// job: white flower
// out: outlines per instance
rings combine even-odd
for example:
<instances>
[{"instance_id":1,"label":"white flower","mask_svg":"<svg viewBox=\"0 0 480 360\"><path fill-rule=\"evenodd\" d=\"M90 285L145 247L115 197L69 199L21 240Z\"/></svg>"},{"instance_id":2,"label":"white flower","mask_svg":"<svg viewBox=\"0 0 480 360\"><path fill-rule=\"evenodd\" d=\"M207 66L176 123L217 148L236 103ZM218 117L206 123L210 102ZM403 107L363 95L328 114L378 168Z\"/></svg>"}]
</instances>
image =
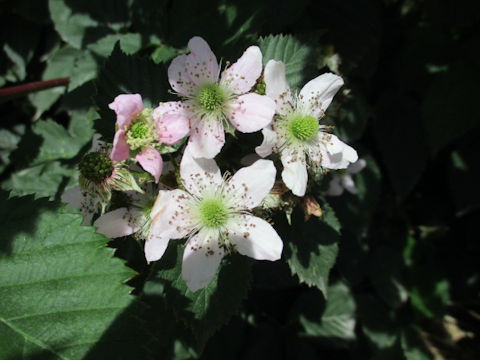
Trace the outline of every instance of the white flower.
<instances>
[{"instance_id":1,"label":"white flower","mask_svg":"<svg viewBox=\"0 0 480 360\"><path fill-rule=\"evenodd\" d=\"M271 122L275 111L275 103L266 96L249 92L256 82L262 71L262 55L260 49L256 46L249 47L237 61L220 74L220 68L215 56L206 41L199 37L194 37L188 42L189 55L180 55L173 60L168 69L168 78L173 89L183 98L182 105L175 110L191 119L191 131L188 145L192 151L192 155L198 158L213 158L219 153L225 142L224 128L231 130L232 126L241 132L248 133L259 131Z\"/></svg>"},{"instance_id":2,"label":"white flower","mask_svg":"<svg viewBox=\"0 0 480 360\"><path fill-rule=\"evenodd\" d=\"M271 126L263 130L264 140L261 146L256 147L256 153L265 158L273 152L279 152L284 167L282 178L287 187L297 196L305 195L308 177L307 170L307 157L311 164L330 169L342 169L347 167L349 163L355 162L358 158L356 151L341 141L334 135L326 132L327 127L319 124L319 119L321 119L336 93L343 84L342 78L331 73L321 75L307 83L301 90L298 95L292 93L288 85L285 74L285 64L271 59L266 66L264 74L266 86L266 95L276 101L276 111L279 116L275 116Z\"/></svg>"},{"instance_id":3,"label":"white flower","mask_svg":"<svg viewBox=\"0 0 480 360\"><path fill-rule=\"evenodd\" d=\"M334 175L329 184L329 188L326 194L330 196L339 196L343 194L344 190L346 190L352 194L357 194L358 190L353 180L351 175L355 174L359 172L364 169L366 165L366 161L363 159L359 159L354 163L350 164L346 169L344 174L334 174Z\"/></svg>"},{"instance_id":4,"label":"white flower","mask_svg":"<svg viewBox=\"0 0 480 360\"><path fill-rule=\"evenodd\" d=\"M180 167L181 180L186 190L161 191L151 213L152 222L151 231L152 236L145 244L146 258L150 261L159 259L164 253L170 239L188 238L183 255L182 276L191 292L206 286L214 276L223 256L228 252L233 250L258 260L279 260L284 245L279 236L270 224L264 220L250 214L249 210L259 205L268 194L274 183L276 171L272 161L268 160L259 160L252 165L241 169L228 180L222 177L219 169L214 160L202 158L195 159L186 148Z\"/></svg>"}]
</instances>

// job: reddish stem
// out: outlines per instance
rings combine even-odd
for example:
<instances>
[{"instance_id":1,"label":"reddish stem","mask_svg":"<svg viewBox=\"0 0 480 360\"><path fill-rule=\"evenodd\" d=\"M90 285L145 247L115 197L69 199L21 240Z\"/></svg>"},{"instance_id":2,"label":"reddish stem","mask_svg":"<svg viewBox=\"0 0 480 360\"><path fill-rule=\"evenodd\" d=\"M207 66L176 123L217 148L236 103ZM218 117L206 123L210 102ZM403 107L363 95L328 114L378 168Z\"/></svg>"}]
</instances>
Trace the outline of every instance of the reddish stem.
<instances>
[{"instance_id":1,"label":"reddish stem","mask_svg":"<svg viewBox=\"0 0 480 360\"><path fill-rule=\"evenodd\" d=\"M31 82L25 84L13 86L1 89L0 90L0 102L2 102L13 98L18 97L25 95L29 93L51 88L54 87L67 85L71 79L67 77L65 78L59 78L45 81L41 81Z\"/></svg>"}]
</instances>

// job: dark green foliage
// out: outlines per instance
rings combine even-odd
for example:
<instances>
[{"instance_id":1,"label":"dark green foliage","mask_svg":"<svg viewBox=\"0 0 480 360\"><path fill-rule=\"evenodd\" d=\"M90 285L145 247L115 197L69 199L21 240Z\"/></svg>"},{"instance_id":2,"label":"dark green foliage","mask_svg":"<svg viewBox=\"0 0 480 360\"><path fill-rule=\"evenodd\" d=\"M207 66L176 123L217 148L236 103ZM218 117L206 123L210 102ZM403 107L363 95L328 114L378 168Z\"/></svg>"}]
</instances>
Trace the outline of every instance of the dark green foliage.
<instances>
[{"instance_id":1,"label":"dark green foliage","mask_svg":"<svg viewBox=\"0 0 480 360\"><path fill-rule=\"evenodd\" d=\"M390 359L423 360L437 358L478 360L480 331L478 295L480 289L478 223L480 204L478 85L480 81L480 6L477 1L393 0L303 0L229 1L145 0L111 1L53 0L3 0L1 8L0 86L69 77L69 84L15 98L1 99L2 123L0 131L0 257L0 359L303 359ZM326 198L325 191L333 173L323 174L307 194L318 201L323 215L304 221L300 205L290 214L291 226L282 212L271 217L284 242L283 258L276 262L258 262L234 253L225 257L212 284L192 294L181 278L182 241L172 241L163 259L147 265L141 244L131 236L113 241L116 252L107 246L108 241L91 227L80 226L81 216L64 211L58 201L65 188L78 184L78 163L90 150L93 133L98 131L106 141L114 139L115 113L107 106L121 93L140 93L145 107L156 107L159 102L179 99L169 91L167 67L175 56L185 53L188 40L196 34L205 38L223 65L235 62L247 46L258 45L263 53L263 64L272 59L285 61L288 81L294 91L324 72L335 72L346 81L319 124L335 126L334 134L357 150L368 166L352 177L359 193ZM228 143L216 159L222 168L241 167L239 155L250 155L263 138L260 134L238 134L237 143ZM160 150L167 160L182 144ZM255 90L265 92L265 85L259 81Z\"/></svg>"}]
</instances>

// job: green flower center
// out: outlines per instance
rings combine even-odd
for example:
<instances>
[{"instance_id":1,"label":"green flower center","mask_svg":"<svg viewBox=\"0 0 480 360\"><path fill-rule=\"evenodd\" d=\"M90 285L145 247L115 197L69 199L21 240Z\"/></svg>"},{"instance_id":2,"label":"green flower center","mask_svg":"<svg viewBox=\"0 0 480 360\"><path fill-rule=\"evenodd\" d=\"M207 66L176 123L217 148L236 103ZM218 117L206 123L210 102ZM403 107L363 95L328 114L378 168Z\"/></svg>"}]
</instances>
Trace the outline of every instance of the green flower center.
<instances>
[{"instance_id":1,"label":"green flower center","mask_svg":"<svg viewBox=\"0 0 480 360\"><path fill-rule=\"evenodd\" d=\"M131 125L126 135L126 141L130 148L130 149L135 150L141 148L150 144L155 141L155 136L154 129L151 123L146 119L141 118Z\"/></svg>"},{"instance_id":2,"label":"green flower center","mask_svg":"<svg viewBox=\"0 0 480 360\"><path fill-rule=\"evenodd\" d=\"M198 92L197 96L197 100L201 107L207 111L211 112L216 111L222 108L226 99L225 95L221 88L216 84L208 84L203 86L203 88Z\"/></svg>"},{"instance_id":3,"label":"green flower center","mask_svg":"<svg viewBox=\"0 0 480 360\"><path fill-rule=\"evenodd\" d=\"M133 138L136 139L143 138L148 134L150 129L149 129L148 125L144 122L138 122L133 125L129 131L129 135Z\"/></svg>"},{"instance_id":4,"label":"green flower center","mask_svg":"<svg viewBox=\"0 0 480 360\"><path fill-rule=\"evenodd\" d=\"M227 210L225 206L220 199L205 199L201 204L199 208L199 213L200 219L202 223L205 227L212 228L216 228L222 226L227 221L228 215Z\"/></svg>"},{"instance_id":5,"label":"green flower center","mask_svg":"<svg viewBox=\"0 0 480 360\"><path fill-rule=\"evenodd\" d=\"M289 127L290 134L296 139L302 141L307 141L311 140L315 137L318 132L319 128L319 124L317 118L310 116L295 116L290 120Z\"/></svg>"},{"instance_id":6,"label":"green flower center","mask_svg":"<svg viewBox=\"0 0 480 360\"><path fill-rule=\"evenodd\" d=\"M82 176L88 180L96 183L100 183L110 176L113 171L113 165L111 160L108 156L103 153L97 152L92 152L85 155L80 162L78 167Z\"/></svg>"}]
</instances>

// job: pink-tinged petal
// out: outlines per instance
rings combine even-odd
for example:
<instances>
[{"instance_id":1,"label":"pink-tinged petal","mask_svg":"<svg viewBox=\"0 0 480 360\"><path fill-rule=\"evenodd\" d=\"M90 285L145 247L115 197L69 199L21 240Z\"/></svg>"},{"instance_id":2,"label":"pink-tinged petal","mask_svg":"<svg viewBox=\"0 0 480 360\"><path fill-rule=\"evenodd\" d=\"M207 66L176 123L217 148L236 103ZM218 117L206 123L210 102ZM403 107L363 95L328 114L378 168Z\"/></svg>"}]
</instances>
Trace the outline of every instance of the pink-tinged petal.
<instances>
[{"instance_id":1,"label":"pink-tinged petal","mask_svg":"<svg viewBox=\"0 0 480 360\"><path fill-rule=\"evenodd\" d=\"M212 159L220 152L225 142L225 137L223 125L220 122L212 120L206 120L196 119L191 121L191 127L190 136L188 144L188 148L189 148L193 157L202 158Z\"/></svg>"},{"instance_id":2,"label":"pink-tinged petal","mask_svg":"<svg viewBox=\"0 0 480 360\"><path fill-rule=\"evenodd\" d=\"M188 73L186 65L187 55L181 55L174 58L168 69L168 79L171 86L177 93L188 96L190 95L194 95L197 86L193 83Z\"/></svg>"},{"instance_id":3,"label":"pink-tinged petal","mask_svg":"<svg viewBox=\"0 0 480 360\"><path fill-rule=\"evenodd\" d=\"M219 69L217 60L206 41L200 37L194 37L189 41L188 46L190 52L185 61L186 68L188 69L188 74L190 78L195 84L200 85L207 83L214 83L218 81Z\"/></svg>"},{"instance_id":4,"label":"pink-tinged petal","mask_svg":"<svg viewBox=\"0 0 480 360\"><path fill-rule=\"evenodd\" d=\"M285 70L285 64L280 61L270 60L265 67L264 76L266 88L266 95L270 98L275 101L277 114L285 115L293 111L293 101L291 91L286 79Z\"/></svg>"},{"instance_id":5,"label":"pink-tinged petal","mask_svg":"<svg viewBox=\"0 0 480 360\"><path fill-rule=\"evenodd\" d=\"M324 112L330 104L334 96L344 83L341 77L331 73L327 73L321 75L307 83L300 92L298 99L298 103L308 112L318 118L322 117Z\"/></svg>"},{"instance_id":6,"label":"pink-tinged petal","mask_svg":"<svg viewBox=\"0 0 480 360\"><path fill-rule=\"evenodd\" d=\"M253 93L242 95L231 102L228 111L228 118L232 125L241 132L246 133L256 132L264 128L270 124L273 118L275 111L275 105L274 101L266 96Z\"/></svg>"},{"instance_id":7,"label":"pink-tinged petal","mask_svg":"<svg viewBox=\"0 0 480 360\"><path fill-rule=\"evenodd\" d=\"M308 175L306 167L306 162L304 153L292 150L287 148L281 152L281 160L284 167L282 174L282 179L285 184L292 192L294 194L298 196L304 196L307 187Z\"/></svg>"},{"instance_id":8,"label":"pink-tinged petal","mask_svg":"<svg viewBox=\"0 0 480 360\"><path fill-rule=\"evenodd\" d=\"M97 232L111 238L116 238L130 235L140 230L143 216L140 211L132 210L125 208L120 208L113 211L106 213L98 218L93 225L97 228Z\"/></svg>"},{"instance_id":9,"label":"pink-tinged petal","mask_svg":"<svg viewBox=\"0 0 480 360\"><path fill-rule=\"evenodd\" d=\"M161 156L159 152L154 148L148 147L143 150L140 154L136 155L136 159L140 164L144 170L151 174L155 178L155 183L158 183L160 176L162 172L163 165L163 161Z\"/></svg>"},{"instance_id":10,"label":"pink-tinged petal","mask_svg":"<svg viewBox=\"0 0 480 360\"><path fill-rule=\"evenodd\" d=\"M233 226L232 230L228 232L228 238L235 248L240 254L245 255L257 260L265 260L274 261L280 259L283 248L283 242L273 227L266 221L260 218L253 216L244 214L235 219L237 226Z\"/></svg>"},{"instance_id":11,"label":"pink-tinged petal","mask_svg":"<svg viewBox=\"0 0 480 360\"><path fill-rule=\"evenodd\" d=\"M129 147L127 143L125 138L125 134L123 130L117 130L114 137L113 143L113 147L111 152L110 157L113 161L122 161L128 159L130 155L129 152Z\"/></svg>"},{"instance_id":12,"label":"pink-tinged petal","mask_svg":"<svg viewBox=\"0 0 480 360\"><path fill-rule=\"evenodd\" d=\"M116 97L113 102L109 104L109 108L115 111L117 118L117 124L119 129L123 129L130 124L133 117L143 111L144 109L141 96L138 94L121 94Z\"/></svg>"},{"instance_id":13,"label":"pink-tinged petal","mask_svg":"<svg viewBox=\"0 0 480 360\"><path fill-rule=\"evenodd\" d=\"M329 187L326 193L329 196L339 196L343 194L344 190L340 183L340 176L334 176L330 182L329 185Z\"/></svg>"},{"instance_id":14,"label":"pink-tinged petal","mask_svg":"<svg viewBox=\"0 0 480 360\"><path fill-rule=\"evenodd\" d=\"M243 94L249 91L255 84L262 71L262 54L260 50L257 46L250 46L236 62L222 73L221 84L226 86L236 94Z\"/></svg>"},{"instance_id":15,"label":"pink-tinged petal","mask_svg":"<svg viewBox=\"0 0 480 360\"><path fill-rule=\"evenodd\" d=\"M188 114L183 107L181 102L167 102L165 103L161 103L153 112L153 117L157 134L157 139L163 143L171 145L179 142L183 138L189 134L190 128Z\"/></svg>"},{"instance_id":16,"label":"pink-tinged petal","mask_svg":"<svg viewBox=\"0 0 480 360\"><path fill-rule=\"evenodd\" d=\"M192 231L193 227L192 217L190 212L192 197L184 191L177 189L176 190L166 191L160 191L151 214L152 222L150 232L156 236L168 239L180 239L185 237Z\"/></svg>"},{"instance_id":17,"label":"pink-tinged petal","mask_svg":"<svg viewBox=\"0 0 480 360\"><path fill-rule=\"evenodd\" d=\"M275 146L277 142L277 136L275 132L269 127L267 127L262 130L262 133L264 137L263 141L261 145L256 147L255 150L258 155L262 157L266 157L270 155L272 153Z\"/></svg>"},{"instance_id":18,"label":"pink-tinged petal","mask_svg":"<svg viewBox=\"0 0 480 360\"><path fill-rule=\"evenodd\" d=\"M355 184L355 183L350 175L344 175L343 177L342 175L341 181L343 188L352 194L357 194L358 192L358 190Z\"/></svg>"},{"instance_id":19,"label":"pink-tinged petal","mask_svg":"<svg viewBox=\"0 0 480 360\"><path fill-rule=\"evenodd\" d=\"M366 167L367 163L365 159L358 159L357 161L349 165L347 169L347 173L350 174L354 174L358 173L364 169Z\"/></svg>"},{"instance_id":20,"label":"pink-tinged petal","mask_svg":"<svg viewBox=\"0 0 480 360\"><path fill-rule=\"evenodd\" d=\"M321 166L326 168L333 169L343 169L347 168L349 164L357 161L358 157L357 153L353 148L339 140L335 135L321 132L320 131L318 136L319 142L319 147L322 152Z\"/></svg>"},{"instance_id":21,"label":"pink-tinged petal","mask_svg":"<svg viewBox=\"0 0 480 360\"><path fill-rule=\"evenodd\" d=\"M99 198L86 192L79 186L75 186L75 187L65 190L60 199L72 209L79 209L84 216L84 221L81 223L84 225L90 225L94 214L100 211L100 203Z\"/></svg>"},{"instance_id":22,"label":"pink-tinged petal","mask_svg":"<svg viewBox=\"0 0 480 360\"><path fill-rule=\"evenodd\" d=\"M263 159L257 161L252 165L242 168L236 172L228 182L226 188L226 192L234 196L236 206L251 209L259 205L264 198L268 195L273 186L275 181L276 171L275 167L272 161Z\"/></svg>"},{"instance_id":23,"label":"pink-tinged petal","mask_svg":"<svg viewBox=\"0 0 480 360\"><path fill-rule=\"evenodd\" d=\"M160 237L150 234L145 243L144 247L145 257L148 263L159 260L163 255L167 247L168 247L169 239L167 238Z\"/></svg>"},{"instance_id":24,"label":"pink-tinged petal","mask_svg":"<svg viewBox=\"0 0 480 360\"><path fill-rule=\"evenodd\" d=\"M222 259L224 255L224 250L218 247L218 238L213 238L206 233L200 232L191 238L186 245L183 256L182 269L182 277L186 283L188 288L193 292L205 287L208 285L215 275Z\"/></svg>"},{"instance_id":25,"label":"pink-tinged petal","mask_svg":"<svg viewBox=\"0 0 480 360\"><path fill-rule=\"evenodd\" d=\"M213 159L201 158L193 158L190 147L187 147L184 152L180 166L180 174L181 180L187 191L194 195L199 196L206 190L212 187L217 187L221 185L222 181L220 170Z\"/></svg>"}]
</instances>

